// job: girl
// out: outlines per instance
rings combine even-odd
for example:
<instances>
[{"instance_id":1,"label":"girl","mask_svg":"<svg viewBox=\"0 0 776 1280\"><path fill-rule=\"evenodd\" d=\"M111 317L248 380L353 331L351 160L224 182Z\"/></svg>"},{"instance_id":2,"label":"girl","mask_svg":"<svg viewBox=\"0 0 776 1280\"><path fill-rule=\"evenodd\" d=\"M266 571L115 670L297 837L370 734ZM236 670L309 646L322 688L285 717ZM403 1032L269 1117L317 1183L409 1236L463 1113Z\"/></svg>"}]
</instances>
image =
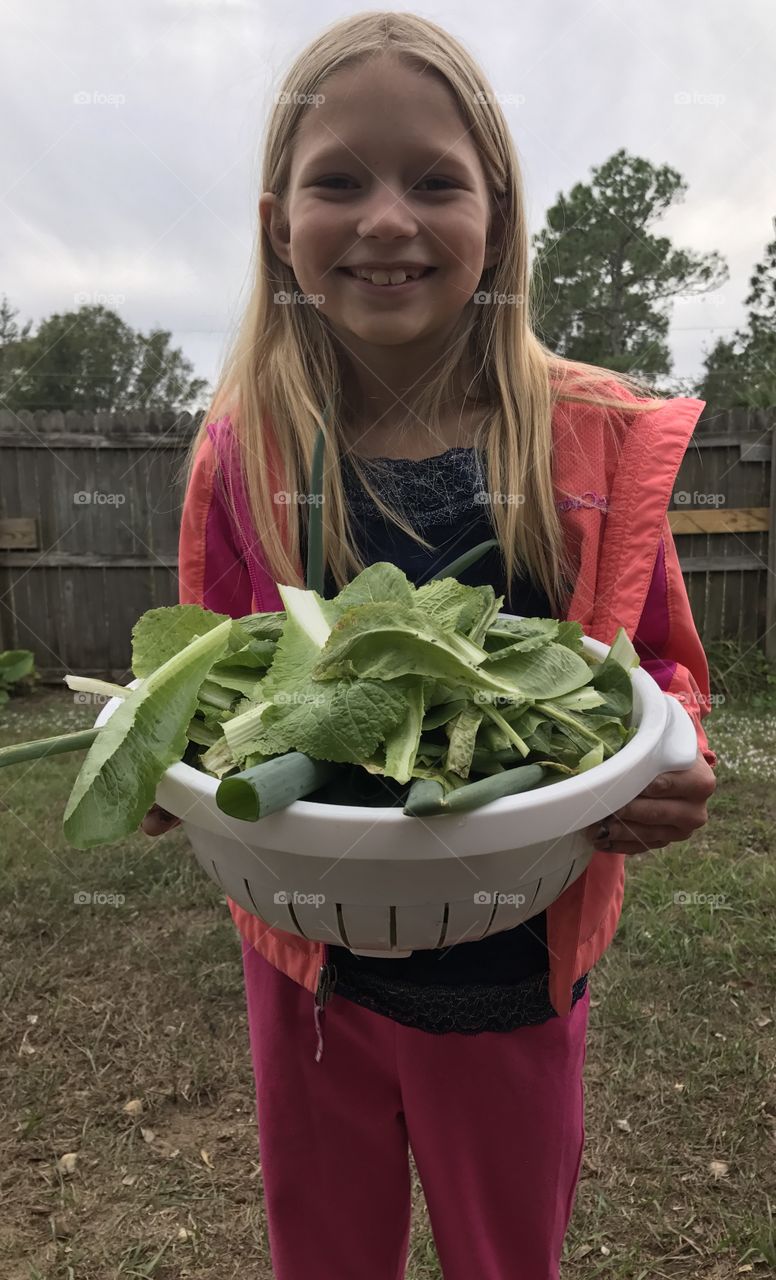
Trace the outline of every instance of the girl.
<instances>
[{"instance_id":1,"label":"girl","mask_svg":"<svg viewBox=\"0 0 776 1280\"><path fill-rule=\"evenodd\" d=\"M551 1280L556 1277L584 1150L583 1071L591 969L612 940L622 903L625 855L686 838L706 821L715 760L701 726L709 696L707 663L693 622L666 513L674 480L703 401L651 398L634 379L553 355L533 333L526 218L516 155L503 114L479 67L446 31L410 13L359 14L330 28L296 59L272 112L266 146L254 288L239 334L192 450L180 539L180 600L234 616L283 609L276 582L304 587L309 479L316 429L327 426L324 498L328 597L374 560L391 560L417 584L495 532L500 548L461 577L472 586L489 581L513 614L576 619L587 634L610 644L620 624L634 640L643 665L667 693L682 699L697 728L699 752L694 769L665 776L611 819L586 872L542 915L498 935L400 959L369 958L300 937L287 904L266 922L229 903L241 936L270 1246L278 1280L397 1280L404 1275L410 1219L409 1147L415 1157L445 1280ZM170 826L157 809L143 823L150 835Z\"/></svg>"}]
</instances>

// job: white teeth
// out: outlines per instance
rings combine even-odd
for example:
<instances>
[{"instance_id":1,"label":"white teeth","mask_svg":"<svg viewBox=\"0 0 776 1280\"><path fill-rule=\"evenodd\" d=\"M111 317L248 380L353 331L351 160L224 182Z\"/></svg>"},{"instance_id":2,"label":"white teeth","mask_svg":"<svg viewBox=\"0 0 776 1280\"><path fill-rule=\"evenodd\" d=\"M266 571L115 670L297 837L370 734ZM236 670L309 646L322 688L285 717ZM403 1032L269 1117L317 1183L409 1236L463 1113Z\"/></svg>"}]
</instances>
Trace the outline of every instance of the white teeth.
<instances>
[{"instance_id":1,"label":"white teeth","mask_svg":"<svg viewBox=\"0 0 776 1280\"><path fill-rule=\"evenodd\" d=\"M390 271L384 270L369 270L356 269L351 272L356 277L378 285L399 285L410 279L418 279L423 273L422 269L407 271L400 269Z\"/></svg>"}]
</instances>

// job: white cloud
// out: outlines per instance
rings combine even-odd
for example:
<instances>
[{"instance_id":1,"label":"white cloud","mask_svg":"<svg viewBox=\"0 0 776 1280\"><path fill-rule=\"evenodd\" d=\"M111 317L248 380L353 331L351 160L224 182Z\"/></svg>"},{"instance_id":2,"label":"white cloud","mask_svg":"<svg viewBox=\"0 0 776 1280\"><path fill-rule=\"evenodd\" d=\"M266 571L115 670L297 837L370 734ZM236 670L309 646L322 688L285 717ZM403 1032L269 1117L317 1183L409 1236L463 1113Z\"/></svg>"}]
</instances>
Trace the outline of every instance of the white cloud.
<instances>
[{"instance_id":1,"label":"white cloud","mask_svg":"<svg viewBox=\"0 0 776 1280\"><path fill-rule=\"evenodd\" d=\"M285 2L279 27L277 8L245 0L145 0L119 8L77 0L64 7L51 0L5 0L4 19L5 68L0 87L0 111L13 126L3 131L0 217L6 264L2 287L22 321L70 308L77 293L126 295L119 311L134 328L168 327L201 376L213 380L248 264L254 232L261 143L274 88L297 53L332 21L363 10L361 4ZM547 206L619 148L677 168L689 184L685 201L671 210L660 229L679 245L699 251L719 250L729 262L732 278L715 301L696 299L675 309L671 332L677 375L699 373L702 347L742 322L747 280L771 233L776 108L771 90L776 14L754 0L639 4L610 0L529 0L511 11L499 0L416 8L449 30L478 58L495 90L523 100L504 104L523 169L533 232L541 227Z\"/></svg>"}]
</instances>

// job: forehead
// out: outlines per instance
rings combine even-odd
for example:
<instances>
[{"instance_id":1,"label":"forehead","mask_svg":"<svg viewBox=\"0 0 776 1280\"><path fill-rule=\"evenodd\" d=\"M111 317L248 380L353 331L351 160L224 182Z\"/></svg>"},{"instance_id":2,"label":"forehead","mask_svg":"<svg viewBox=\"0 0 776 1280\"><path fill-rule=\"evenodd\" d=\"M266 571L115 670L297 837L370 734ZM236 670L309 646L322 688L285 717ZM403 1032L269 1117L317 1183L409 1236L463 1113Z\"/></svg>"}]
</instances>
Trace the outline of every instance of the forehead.
<instances>
[{"instance_id":1,"label":"forehead","mask_svg":"<svg viewBox=\"0 0 776 1280\"><path fill-rule=\"evenodd\" d=\"M363 163L376 170L393 158L417 160L429 164L439 160L471 169L479 161L468 123L460 111L452 90L436 73L416 70L392 59L385 58L331 74L317 90L323 100L305 111L296 134L292 164L294 174L337 158Z\"/></svg>"}]
</instances>

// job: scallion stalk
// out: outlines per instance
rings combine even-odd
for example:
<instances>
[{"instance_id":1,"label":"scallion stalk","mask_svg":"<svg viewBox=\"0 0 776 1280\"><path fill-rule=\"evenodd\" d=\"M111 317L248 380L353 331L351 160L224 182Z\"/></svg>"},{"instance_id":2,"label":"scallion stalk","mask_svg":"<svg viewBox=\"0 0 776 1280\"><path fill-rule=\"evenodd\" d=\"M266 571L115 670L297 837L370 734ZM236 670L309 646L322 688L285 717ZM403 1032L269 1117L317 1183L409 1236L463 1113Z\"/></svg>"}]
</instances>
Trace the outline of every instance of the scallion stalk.
<instances>
[{"instance_id":1,"label":"scallion stalk","mask_svg":"<svg viewBox=\"0 0 776 1280\"><path fill-rule=\"evenodd\" d=\"M57 735L48 738L10 745L0 749L0 767L12 765L25 761L62 753L89 748L99 732L100 728L91 728L67 734Z\"/></svg>"},{"instance_id":2,"label":"scallion stalk","mask_svg":"<svg viewBox=\"0 0 776 1280\"><path fill-rule=\"evenodd\" d=\"M499 545L497 539L491 539L480 544L466 552L446 567L432 576L429 582L448 577L458 578L460 574L478 562L490 549Z\"/></svg>"},{"instance_id":3,"label":"scallion stalk","mask_svg":"<svg viewBox=\"0 0 776 1280\"><path fill-rule=\"evenodd\" d=\"M325 571L323 552L323 479L326 436L323 425L318 431L314 448L311 472L311 505L308 517L308 544L306 582L306 589L316 591L319 596L324 597ZM323 422L327 421L329 407L328 402L323 411Z\"/></svg>"},{"instance_id":4,"label":"scallion stalk","mask_svg":"<svg viewBox=\"0 0 776 1280\"><path fill-rule=\"evenodd\" d=\"M261 763L247 770L223 779L216 792L216 802L219 809L230 816L248 821L255 821L285 807L330 781L338 771L338 765L331 762L316 760L300 752L290 751L283 755Z\"/></svg>"},{"instance_id":5,"label":"scallion stalk","mask_svg":"<svg viewBox=\"0 0 776 1280\"><path fill-rule=\"evenodd\" d=\"M532 764L505 771L456 788L440 798L429 793L422 793L412 796L412 790L403 811L407 816L430 816L474 810L494 800L533 788L543 779L546 770L540 765Z\"/></svg>"}]
</instances>

